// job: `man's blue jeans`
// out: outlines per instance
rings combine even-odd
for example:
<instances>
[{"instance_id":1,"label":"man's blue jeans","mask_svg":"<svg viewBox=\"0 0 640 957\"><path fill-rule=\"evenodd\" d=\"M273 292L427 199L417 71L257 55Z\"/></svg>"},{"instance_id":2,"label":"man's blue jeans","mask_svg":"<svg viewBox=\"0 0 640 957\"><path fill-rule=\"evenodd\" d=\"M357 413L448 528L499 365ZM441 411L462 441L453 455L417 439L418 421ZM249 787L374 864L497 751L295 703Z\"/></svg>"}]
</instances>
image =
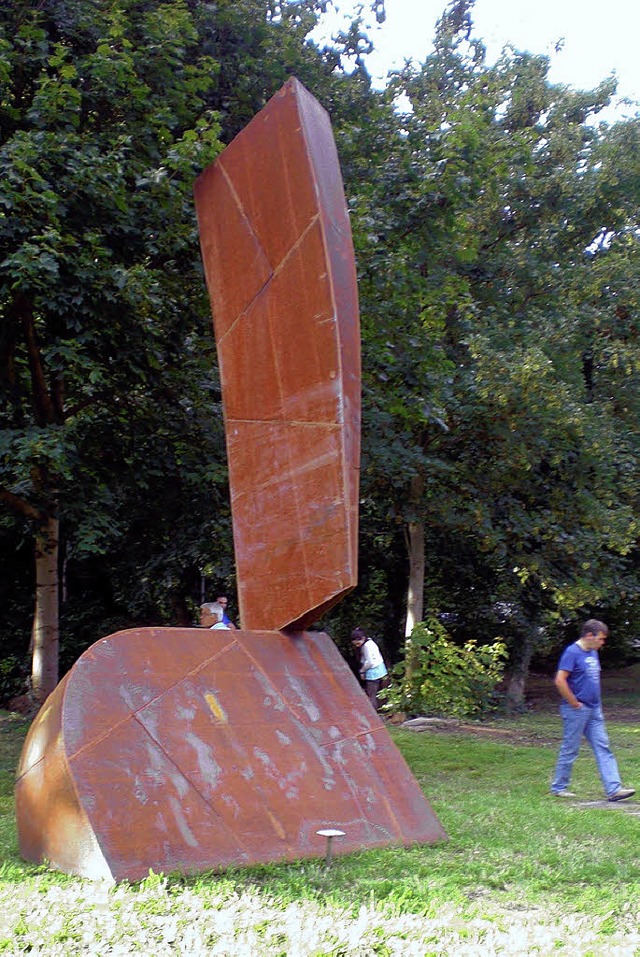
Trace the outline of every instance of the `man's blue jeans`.
<instances>
[{"instance_id":1,"label":"man's blue jeans","mask_svg":"<svg viewBox=\"0 0 640 957\"><path fill-rule=\"evenodd\" d=\"M560 707L563 724L563 739L551 788L552 793L557 793L568 788L571 778L572 768L579 751L583 734L593 751L606 794L610 796L621 787L620 776L616 760L611 750L601 707L590 707L583 705L580 709L575 709L563 700Z\"/></svg>"}]
</instances>

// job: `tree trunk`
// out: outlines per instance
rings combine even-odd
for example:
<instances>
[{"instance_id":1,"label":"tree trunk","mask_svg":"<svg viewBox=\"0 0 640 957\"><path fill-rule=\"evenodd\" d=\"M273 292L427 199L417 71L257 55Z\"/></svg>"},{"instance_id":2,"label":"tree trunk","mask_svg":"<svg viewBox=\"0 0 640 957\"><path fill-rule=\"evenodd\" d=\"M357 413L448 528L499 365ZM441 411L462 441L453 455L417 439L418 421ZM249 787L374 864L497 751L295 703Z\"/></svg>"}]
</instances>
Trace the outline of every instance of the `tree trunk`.
<instances>
[{"instance_id":1,"label":"tree trunk","mask_svg":"<svg viewBox=\"0 0 640 957\"><path fill-rule=\"evenodd\" d=\"M534 649L534 642L530 634L526 634L514 649L512 656L507 687L507 709L512 712L522 712L526 706L524 692L530 664Z\"/></svg>"},{"instance_id":2,"label":"tree trunk","mask_svg":"<svg viewBox=\"0 0 640 957\"><path fill-rule=\"evenodd\" d=\"M38 704L42 704L58 683L59 616L59 586L58 563L59 539L59 520L56 516L46 518L36 532L35 544L36 588L35 607L32 631L32 690Z\"/></svg>"},{"instance_id":3,"label":"tree trunk","mask_svg":"<svg viewBox=\"0 0 640 957\"><path fill-rule=\"evenodd\" d=\"M424 600L425 549L424 522L413 521L409 523L407 531L409 559L409 577L407 601L407 610L405 630L405 637L409 637L415 624L423 620Z\"/></svg>"},{"instance_id":4,"label":"tree trunk","mask_svg":"<svg viewBox=\"0 0 640 957\"><path fill-rule=\"evenodd\" d=\"M415 624L423 620L424 604L425 546L424 521L416 519L408 522L406 536L409 564L409 576L407 600L407 611L405 627L405 637L409 638ZM421 475L414 475L411 480L410 497L411 503L415 513L419 514L424 486L424 481Z\"/></svg>"}]
</instances>

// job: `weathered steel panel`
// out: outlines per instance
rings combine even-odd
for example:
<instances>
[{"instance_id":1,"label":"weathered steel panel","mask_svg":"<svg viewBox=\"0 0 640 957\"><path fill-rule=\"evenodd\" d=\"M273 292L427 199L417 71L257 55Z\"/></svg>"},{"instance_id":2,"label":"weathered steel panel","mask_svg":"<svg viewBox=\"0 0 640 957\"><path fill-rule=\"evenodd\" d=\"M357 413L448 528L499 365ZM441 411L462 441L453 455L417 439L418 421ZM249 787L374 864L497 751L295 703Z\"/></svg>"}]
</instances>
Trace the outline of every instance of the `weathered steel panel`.
<instances>
[{"instance_id":1,"label":"weathered steel panel","mask_svg":"<svg viewBox=\"0 0 640 957\"><path fill-rule=\"evenodd\" d=\"M360 448L360 348L356 276L352 239L335 145L328 115L298 81L292 78L198 179L195 190L204 265L213 309L224 406L241 623L248 629L307 628L357 584L358 475Z\"/></svg>"},{"instance_id":2,"label":"weathered steel panel","mask_svg":"<svg viewBox=\"0 0 640 957\"><path fill-rule=\"evenodd\" d=\"M192 629L142 629L115 634L98 642L81 657L34 722L23 751L17 781L18 828L22 853L29 860L48 859L55 868L85 876L135 880L152 870L195 872L205 869L323 855L326 845L315 832L322 827L337 827L346 834L333 848L337 854L370 847L438 841L446 836L405 763L333 642L322 633L292 634Z\"/></svg>"}]
</instances>

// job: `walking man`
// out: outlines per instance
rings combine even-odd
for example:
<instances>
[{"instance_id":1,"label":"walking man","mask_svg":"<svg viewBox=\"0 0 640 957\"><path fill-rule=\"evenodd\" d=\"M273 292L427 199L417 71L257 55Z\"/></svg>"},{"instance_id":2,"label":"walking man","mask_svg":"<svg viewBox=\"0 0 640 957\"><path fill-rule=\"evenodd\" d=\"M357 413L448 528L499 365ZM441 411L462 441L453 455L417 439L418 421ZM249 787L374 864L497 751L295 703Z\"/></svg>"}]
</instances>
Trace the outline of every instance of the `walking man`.
<instances>
[{"instance_id":1,"label":"walking man","mask_svg":"<svg viewBox=\"0 0 640 957\"><path fill-rule=\"evenodd\" d=\"M573 765L580 749L582 735L586 738L592 749L608 801L619 801L632 797L635 793L634 788L623 788L616 760L611 750L601 705L599 651L605 643L608 633L608 626L599 620L591 619L584 623L578 640L566 648L560 659L554 684L562 698L560 708L563 724L563 739L550 792L559 797L576 797L569 789Z\"/></svg>"}]
</instances>

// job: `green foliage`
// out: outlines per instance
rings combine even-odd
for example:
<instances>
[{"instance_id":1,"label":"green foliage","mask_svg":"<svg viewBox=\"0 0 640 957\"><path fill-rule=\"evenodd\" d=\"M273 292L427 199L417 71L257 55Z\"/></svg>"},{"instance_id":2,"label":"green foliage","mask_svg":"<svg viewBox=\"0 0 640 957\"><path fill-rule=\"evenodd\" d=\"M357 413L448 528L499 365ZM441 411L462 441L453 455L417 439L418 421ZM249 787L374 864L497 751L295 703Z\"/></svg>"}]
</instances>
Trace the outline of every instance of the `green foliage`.
<instances>
[{"instance_id":1,"label":"green foliage","mask_svg":"<svg viewBox=\"0 0 640 957\"><path fill-rule=\"evenodd\" d=\"M23 677L20 672L20 663L17 657L13 655L5 658L0 658L0 701L5 701L22 691Z\"/></svg>"},{"instance_id":2,"label":"green foliage","mask_svg":"<svg viewBox=\"0 0 640 957\"><path fill-rule=\"evenodd\" d=\"M374 540L418 520L425 525L426 604L449 612L458 644L473 636L484 642L499 630L525 666L535 648L568 623L594 611L621 619L638 594L637 560L639 371L637 274L640 249L637 227L640 120L599 127L594 120L614 89L609 79L592 91L575 91L549 82L549 59L509 50L492 66L472 28L472 2L450 4L437 27L433 52L420 66L407 66L394 77L386 98L376 106L376 122L358 126L361 151L376 168L375 178L357 165L348 184L360 274L364 389L362 491L363 538L371 554ZM399 558L394 575L406 581L406 559ZM400 116L390 110L408 99L412 108Z\"/></svg>"},{"instance_id":3,"label":"green foliage","mask_svg":"<svg viewBox=\"0 0 640 957\"><path fill-rule=\"evenodd\" d=\"M319 626L330 634L345 656L353 656L350 640L351 631L357 626L363 627L368 634L376 637L376 641L382 653L386 656L386 647L385 632L388 624L389 610L387 598L388 592L388 583L384 570L373 566L369 575L369 568L362 563L359 569L359 587L353 596L349 596L330 611L326 618Z\"/></svg>"},{"instance_id":4,"label":"green foliage","mask_svg":"<svg viewBox=\"0 0 640 957\"><path fill-rule=\"evenodd\" d=\"M193 179L292 73L298 76L328 109L336 135L356 245L362 324L364 409L361 484L361 586L326 622L342 643L356 620L367 621L394 661L402 649L407 572L404 531L409 521L425 525L426 607L444 609L455 645L503 634L514 670L525 673L532 654L557 642L580 616L595 613L614 622L621 646L631 638L640 591L638 539L639 481L638 209L640 202L640 119L608 126L595 123L615 88L611 79L589 92L551 83L548 58L509 49L492 65L474 32L472 0L450 3L438 23L430 56L397 72L385 93L370 88L363 16L327 50L304 41L326 5L322 0L119 3L58 0L34 5L20 0L0 10L0 499L14 526L0 525L0 547L11 555L21 539L19 560L0 589L2 657L26 655L30 632L25 596L35 583L24 567L24 543L51 513L61 517L61 561L67 577L61 617L64 664L113 624L187 620L205 568L211 580L233 582L233 558L219 388L191 194Z\"/></svg>"},{"instance_id":5,"label":"green foliage","mask_svg":"<svg viewBox=\"0 0 640 957\"><path fill-rule=\"evenodd\" d=\"M504 642L497 640L489 645L478 645L474 640L457 647L450 639L444 627L435 617L416 624L406 644L404 660L393 668L393 683L384 693L387 710L455 717L469 716L488 712L496 703L496 688L503 676L506 654Z\"/></svg>"},{"instance_id":6,"label":"green foliage","mask_svg":"<svg viewBox=\"0 0 640 957\"><path fill-rule=\"evenodd\" d=\"M232 545L219 383L192 194L194 180L294 71L309 85L331 89L335 61L303 42L322 6L311 0L278 6L267 0L224 0L216 4L170 0L162 3L50 2L36 6L19 1L0 9L0 461L0 502L16 525L0 542L10 544L17 527L33 536L50 515L60 516L60 567L65 573L61 615L65 664L114 622L184 622L205 566L212 578L227 579L232 573ZM13 640L14 620L0 625L0 640L26 651L26 631Z\"/></svg>"}]
</instances>

